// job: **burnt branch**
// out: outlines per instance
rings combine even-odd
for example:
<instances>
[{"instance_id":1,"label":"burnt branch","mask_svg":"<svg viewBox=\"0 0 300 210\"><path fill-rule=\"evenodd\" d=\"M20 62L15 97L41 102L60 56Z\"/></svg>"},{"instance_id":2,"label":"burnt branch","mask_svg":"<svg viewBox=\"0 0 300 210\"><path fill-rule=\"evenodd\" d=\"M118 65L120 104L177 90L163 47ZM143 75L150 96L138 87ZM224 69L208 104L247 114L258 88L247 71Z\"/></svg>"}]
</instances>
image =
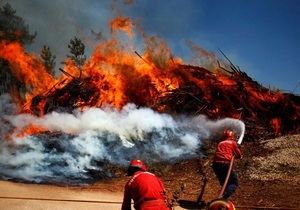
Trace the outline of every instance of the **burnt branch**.
<instances>
[{"instance_id":1,"label":"burnt branch","mask_svg":"<svg viewBox=\"0 0 300 210\"><path fill-rule=\"evenodd\" d=\"M75 79L77 78L67 72L60 68L58 69L66 75Z\"/></svg>"}]
</instances>

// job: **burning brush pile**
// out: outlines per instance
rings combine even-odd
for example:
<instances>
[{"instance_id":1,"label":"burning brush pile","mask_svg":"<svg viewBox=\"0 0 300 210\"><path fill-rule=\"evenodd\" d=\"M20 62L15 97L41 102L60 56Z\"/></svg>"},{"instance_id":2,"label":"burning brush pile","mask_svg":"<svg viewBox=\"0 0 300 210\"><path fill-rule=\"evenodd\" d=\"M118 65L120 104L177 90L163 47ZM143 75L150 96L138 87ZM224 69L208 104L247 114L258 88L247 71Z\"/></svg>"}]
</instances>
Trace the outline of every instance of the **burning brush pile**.
<instances>
[{"instance_id":1,"label":"burning brush pile","mask_svg":"<svg viewBox=\"0 0 300 210\"><path fill-rule=\"evenodd\" d=\"M300 132L300 98L292 94L287 94L265 88L254 81L244 72L239 70L228 60L221 65L214 54L200 49L202 57L209 62L209 67L192 66L184 64L181 59L173 57L165 42L153 37L144 36L145 44L145 51L142 55L117 40L115 33L121 30L126 32L132 38L133 26L129 19L119 17L110 22L112 38L103 40L95 49L89 60L81 67L76 66L73 61L67 60L64 68L60 68L61 77L55 78L48 74L40 61L33 56L26 53L22 45L16 42L9 43L4 41L0 42L0 55L15 78L23 83L26 88L24 96L15 90L9 95L1 95L0 100L1 121L0 178L34 182L77 184L86 183L102 177L113 176L112 166L125 167L132 158L142 158L146 163L157 162L169 162L192 157L201 157L201 146L205 140L212 139L220 134L226 128L232 129L240 136L245 136L245 140L250 141Z\"/></svg>"},{"instance_id":2,"label":"burning brush pile","mask_svg":"<svg viewBox=\"0 0 300 210\"><path fill-rule=\"evenodd\" d=\"M231 62L228 70L220 66L213 71L202 67L180 64L170 60L163 66L158 66L154 63L148 63L149 58L143 58L136 53L145 62L140 69L126 64L118 64L112 73L102 71L80 78L73 76L62 69L60 69L68 78L61 83L59 88L53 87L44 94L38 94L31 99L28 111L39 116L55 111L62 111L71 112L75 109L87 107L99 107L103 104L110 104L119 109L129 103L134 104L138 107L148 107L156 111L173 115L204 115L213 120L222 119L226 117L242 120L246 125L246 139L250 141L269 138L289 134L300 133L300 97L295 95L271 90L262 86L250 78L246 73L239 70Z\"/></svg>"}]
</instances>

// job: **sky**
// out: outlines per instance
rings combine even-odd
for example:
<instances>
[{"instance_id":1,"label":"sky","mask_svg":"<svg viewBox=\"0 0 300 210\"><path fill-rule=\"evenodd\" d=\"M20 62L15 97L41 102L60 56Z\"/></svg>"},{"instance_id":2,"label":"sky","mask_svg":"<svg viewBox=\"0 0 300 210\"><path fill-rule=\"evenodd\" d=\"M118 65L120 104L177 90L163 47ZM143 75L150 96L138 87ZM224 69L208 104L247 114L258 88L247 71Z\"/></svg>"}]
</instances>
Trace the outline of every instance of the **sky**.
<instances>
[{"instance_id":1,"label":"sky","mask_svg":"<svg viewBox=\"0 0 300 210\"><path fill-rule=\"evenodd\" d=\"M216 54L218 58L225 59L218 49L221 49L230 60L255 81L270 89L300 95L300 72L298 60L300 53L300 0L294 0L169 0L128 0L124 1L100 0L0 0L0 6L8 3L16 10L16 14L24 19L25 23L29 25L29 29L31 33L37 32L37 36L33 44L28 47L27 51L40 53L44 44L49 46L53 54L57 57L56 67L58 70L61 61L67 57L69 41L75 36L85 40L92 40L91 30L97 32L104 31L105 35L109 36L108 20L114 17L117 12L125 16L130 16L132 20L138 22L143 31L149 36L155 36L167 43L174 57L181 57L186 64L193 64L191 60L193 53L187 45L187 41ZM139 38L135 38L135 46L138 50L143 43ZM86 44L87 52L93 47L94 41ZM123 2L131 2L132 4L126 6ZM112 6L115 2L116 8L112 11Z\"/></svg>"}]
</instances>

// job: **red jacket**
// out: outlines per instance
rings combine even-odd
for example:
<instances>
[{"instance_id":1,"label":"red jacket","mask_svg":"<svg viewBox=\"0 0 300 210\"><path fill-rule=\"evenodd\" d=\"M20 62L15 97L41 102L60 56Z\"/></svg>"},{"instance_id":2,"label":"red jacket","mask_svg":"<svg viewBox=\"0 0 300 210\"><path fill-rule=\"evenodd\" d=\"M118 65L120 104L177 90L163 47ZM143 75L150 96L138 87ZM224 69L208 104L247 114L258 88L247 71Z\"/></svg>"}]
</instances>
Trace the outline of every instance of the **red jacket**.
<instances>
[{"instance_id":1,"label":"red jacket","mask_svg":"<svg viewBox=\"0 0 300 210\"><path fill-rule=\"evenodd\" d=\"M242 154L239 148L238 147L237 142L233 139L232 139L228 138L230 139L225 139L225 140L220 142L217 147L213 160L213 162L226 163L228 163L229 164L231 160L233 155L238 159L242 157Z\"/></svg>"},{"instance_id":2,"label":"red jacket","mask_svg":"<svg viewBox=\"0 0 300 210\"><path fill-rule=\"evenodd\" d=\"M134 208L136 209L140 209L140 207L145 201L149 201L158 200L164 201L165 197L164 186L161 180L153 174L149 172L147 172L137 171L127 183L125 186L124 197L122 206L122 210L131 210L131 199L133 199L134 203Z\"/></svg>"}]
</instances>

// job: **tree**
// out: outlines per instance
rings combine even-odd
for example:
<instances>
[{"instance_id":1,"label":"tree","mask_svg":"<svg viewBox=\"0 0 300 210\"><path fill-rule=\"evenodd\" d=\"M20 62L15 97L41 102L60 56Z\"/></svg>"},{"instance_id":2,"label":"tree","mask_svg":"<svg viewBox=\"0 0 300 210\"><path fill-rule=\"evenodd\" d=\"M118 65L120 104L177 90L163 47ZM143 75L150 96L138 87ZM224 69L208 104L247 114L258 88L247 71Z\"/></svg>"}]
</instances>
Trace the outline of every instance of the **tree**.
<instances>
[{"instance_id":1,"label":"tree","mask_svg":"<svg viewBox=\"0 0 300 210\"><path fill-rule=\"evenodd\" d=\"M30 45L36 37L37 33L31 34L29 32L29 26L25 24L24 20L20 17L16 15L16 10L13 9L10 4L6 3L2 8L0 6L0 41L4 40L9 43L12 42L18 42L23 45L21 46ZM26 91L26 86L23 81L21 81L15 77L13 75L9 67L8 61L3 59L0 56L0 94L14 92L16 97L16 93L20 94L17 96L21 99Z\"/></svg>"},{"instance_id":2,"label":"tree","mask_svg":"<svg viewBox=\"0 0 300 210\"><path fill-rule=\"evenodd\" d=\"M75 38L70 40L70 45L69 43L68 47L70 50L71 55L67 55L68 59L69 57L71 61L72 60L79 69L80 71L80 76L78 77L81 77L82 72L82 68L86 60L85 50L85 46L82 42L80 38L79 40L75 35Z\"/></svg>"},{"instance_id":3,"label":"tree","mask_svg":"<svg viewBox=\"0 0 300 210\"><path fill-rule=\"evenodd\" d=\"M55 60L56 56L54 55L52 55L49 45L48 47L44 45L42 51L41 57L42 59L47 72L53 76L55 75L55 69L54 69L56 64Z\"/></svg>"},{"instance_id":4,"label":"tree","mask_svg":"<svg viewBox=\"0 0 300 210\"><path fill-rule=\"evenodd\" d=\"M29 32L29 26L25 24L24 20L20 17L16 15L16 10L13 9L9 3L7 3L1 8L0 9L0 40L5 40L9 42L13 42L16 41L20 42L23 46L26 45L30 45L36 37L37 33L31 34Z\"/></svg>"}]
</instances>

